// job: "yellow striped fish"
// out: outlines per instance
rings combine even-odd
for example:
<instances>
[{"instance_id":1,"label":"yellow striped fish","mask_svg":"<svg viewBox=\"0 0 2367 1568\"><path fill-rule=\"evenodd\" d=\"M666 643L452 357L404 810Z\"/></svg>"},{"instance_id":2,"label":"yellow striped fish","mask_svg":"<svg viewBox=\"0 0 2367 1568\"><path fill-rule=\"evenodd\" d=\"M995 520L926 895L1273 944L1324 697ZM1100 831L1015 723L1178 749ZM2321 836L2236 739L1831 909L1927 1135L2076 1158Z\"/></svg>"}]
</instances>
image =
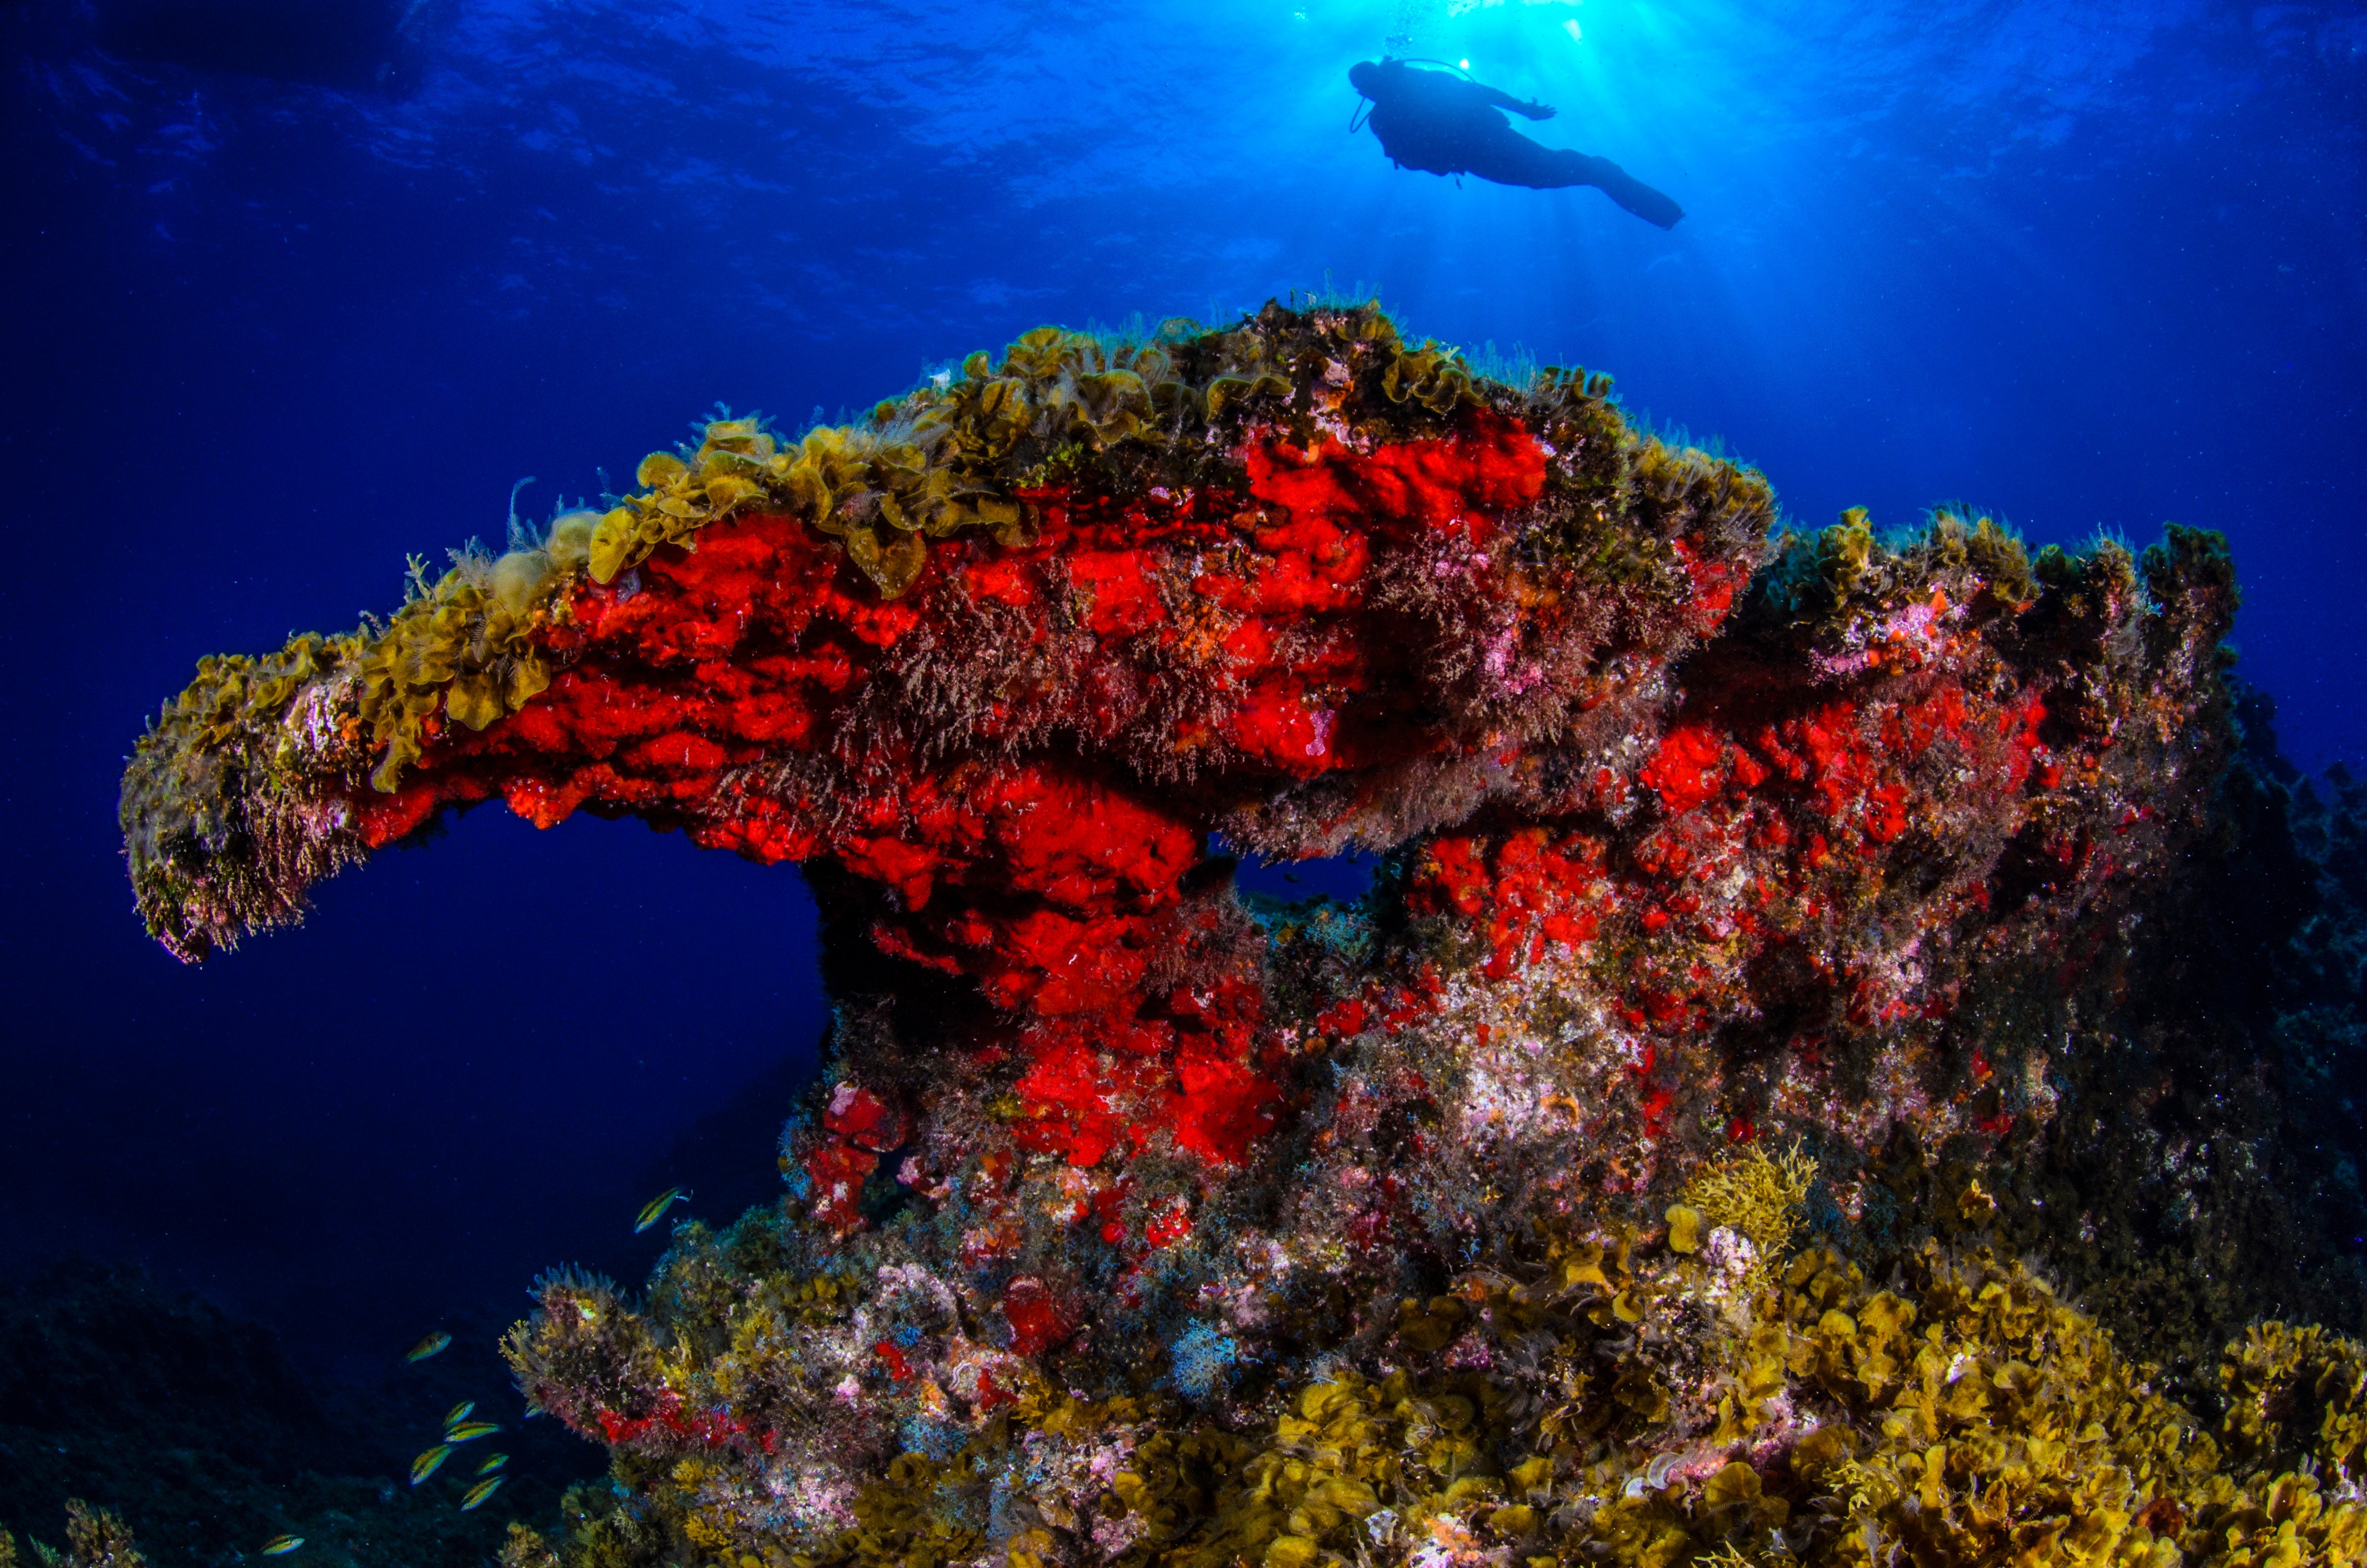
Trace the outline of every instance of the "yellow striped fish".
<instances>
[{"instance_id":1,"label":"yellow striped fish","mask_svg":"<svg viewBox=\"0 0 2367 1568\"><path fill-rule=\"evenodd\" d=\"M498 1476L480 1483L466 1494L460 1505L461 1511L473 1510L490 1498L493 1494L505 1481L506 1477Z\"/></svg>"},{"instance_id":2,"label":"yellow striped fish","mask_svg":"<svg viewBox=\"0 0 2367 1568\"><path fill-rule=\"evenodd\" d=\"M461 1444L497 1432L503 1428L497 1424L487 1422L473 1422L450 1427L446 1434L446 1443L452 1445Z\"/></svg>"},{"instance_id":3,"label":"yellow striped fish","mask_svg":"<svg viewBox=\"0 0 2367 1568\"><path fill-rule=\"evenodd\" d=\"M640 1211L634 1228L635 1234L640 1233L652 1227L671 1206L676 1200L686 1201L692 1197L687 1189L675 1186L653 1199Z\"/></svg>"},{"instance_id":4,"label":"yellow striped fish","mask_svg":"<svg viewBox=\"0 0 2367 1568\"><path fill-rule=\"evenodd\" d=\"M428 1335L406 1354L406 1361L418 1362L439 1354L451 1344L451 1335L441 1330Z\"/></svg>"},{"instance_id":5,"label":"yellow striped fish","mask_svg":"<svg viewBox=\"0 0 2367 1568\"><path fill-rule=\"evenodd\" d=\"M292 1552L304 1544L304 1537L283 1533L273 1538L260 1549L260 1554L266 1556L276 1556Z\"/></svg>"},{"instance_id":6,"label":"yellow striped fish","mask_svg":"<svg viewBox=\"0 0 2367 1568\"><path fill-rule=\"evenodd\" d=\"M475 1407L473 1401L465 1401L457 1404L449 1411L445 1418L444 1426L448 1429L458 1426L467 1418Z\"/></svg>"},{"instance_id":7,"label":"yellow striped fish","mask_svg":"<svg viewBox=\"0 0 2367 1568\"><path fill-rule=\"evenodd\" d=\"M425 1451L414 1460L411 1474L411 1484L414 1486L422 1483L444 1463L452 1451L450 1444L445 1443Z\"/></svg>"},{"instance_id":8,"label":"yellow striped fish","mask_svg":"<svg viewBox=\"0 0 2367 1568\"><path fill-rule=\"evenodd\" d=\"M498 1452L492 1455L477 1471L477 1474L481 1476L487 1475L505 1465L510 1457L504 1452Z\"/></svg>"}]
</instances>

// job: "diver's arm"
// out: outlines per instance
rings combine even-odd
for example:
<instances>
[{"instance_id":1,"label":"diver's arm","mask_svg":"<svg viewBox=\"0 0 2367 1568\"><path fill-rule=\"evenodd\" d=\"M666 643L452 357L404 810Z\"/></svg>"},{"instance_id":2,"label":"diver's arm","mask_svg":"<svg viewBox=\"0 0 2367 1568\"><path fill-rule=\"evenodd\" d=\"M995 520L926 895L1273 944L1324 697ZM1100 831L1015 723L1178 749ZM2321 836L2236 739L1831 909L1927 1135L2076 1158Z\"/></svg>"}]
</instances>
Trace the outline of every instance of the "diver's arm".
<instances>
[{"instance_id":1,"label":"diver's arm","mask_svg":"<svg viewBox=\"0 0 2367 1568\"><path fill-rule=\"evenodd\" d=\"M1476 82L1471 82L1467 85L1475 90L1479 99L1490 106L1535 120L1543 120L1555 117L1557 109L1535 101L1518 100L1499 89Z\"/></svg>"}]
</instances>

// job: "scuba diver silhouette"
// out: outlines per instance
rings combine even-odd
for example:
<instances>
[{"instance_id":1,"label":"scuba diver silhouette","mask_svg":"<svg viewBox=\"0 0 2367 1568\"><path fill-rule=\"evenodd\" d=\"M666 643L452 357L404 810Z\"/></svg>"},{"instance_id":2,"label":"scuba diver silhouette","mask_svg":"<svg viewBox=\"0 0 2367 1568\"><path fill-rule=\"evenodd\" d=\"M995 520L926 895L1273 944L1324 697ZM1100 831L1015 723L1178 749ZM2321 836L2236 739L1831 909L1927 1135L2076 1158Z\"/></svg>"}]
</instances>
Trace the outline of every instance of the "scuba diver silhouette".
<instances>
[{"instance_id":1,"label":"scuba diver silhouette","mask_svg":"<svg viewBox=\"0 0 2367 1568\"><path fill-rule=\"evenodd\" d=\"M1611 160L1544 146L1514 131L1501 115L1506 110L1537 121L1553 117L1557 110L1538 103L1520 101L1499 90L1444 71L1417 70L1408 62L1385 57L1380 62L1358 62L1348 73L1353 85L1371 105L1367 122L1396 165L1442 175L1472 174L1499 184L1535 188L1591 186L1601 189L1623 209L1661 228L1671 229L1685 214L1671 198L1635 179Z\"/></svg>"}]
</instances>

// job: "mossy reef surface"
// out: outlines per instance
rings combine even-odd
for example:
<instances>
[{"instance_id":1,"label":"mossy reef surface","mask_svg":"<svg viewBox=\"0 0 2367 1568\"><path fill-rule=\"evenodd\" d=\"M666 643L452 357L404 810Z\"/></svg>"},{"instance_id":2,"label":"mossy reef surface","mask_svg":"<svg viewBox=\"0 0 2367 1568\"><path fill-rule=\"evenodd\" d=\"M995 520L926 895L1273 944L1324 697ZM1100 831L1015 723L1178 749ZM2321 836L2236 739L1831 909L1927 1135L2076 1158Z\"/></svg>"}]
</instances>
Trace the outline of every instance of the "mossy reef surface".
<instances>
[{"instance_id":1,"label":"mossy reef surface","mask_svg":"<svg viewBox=\"0 0 2367 1568\"><path fill-rule=\"evenodd\" d=\"M632 815L762 861L803 863L824 911L833 1057L780 1144L786 1197L721 1232L686 1222L644 1291L561 1270L505 1347L529 1402L612 1450L613 1484L572 1495L561 1530L511 1532L514 1568L1320 1564L2352 1562L2367 1551L2358 1119L2362 802L2343 778L2327 801L2277 763L2263 709L2230 675L2236 573L2218 534L2172 525L2157 544L2031 551L1995 520L1951 507L1886 537L1860 512L1809 534L1783 530L1761 474L1631 426L1599 377L1555 369L1507 387L1363 306L1269 307L1229 326L1115 338L1048 329L798 440L731 416L640 464L636 492L456 559L385 622L206 664L138 747L122 799L133 885L152 932L191 960L300 915L307 885L455 808L494 798L546 826L578 810ZM1276 904L1240 896L1219 841L1277 859L1373 850L1385 868L1366 900Z\"/></svg>"}]
</instances>

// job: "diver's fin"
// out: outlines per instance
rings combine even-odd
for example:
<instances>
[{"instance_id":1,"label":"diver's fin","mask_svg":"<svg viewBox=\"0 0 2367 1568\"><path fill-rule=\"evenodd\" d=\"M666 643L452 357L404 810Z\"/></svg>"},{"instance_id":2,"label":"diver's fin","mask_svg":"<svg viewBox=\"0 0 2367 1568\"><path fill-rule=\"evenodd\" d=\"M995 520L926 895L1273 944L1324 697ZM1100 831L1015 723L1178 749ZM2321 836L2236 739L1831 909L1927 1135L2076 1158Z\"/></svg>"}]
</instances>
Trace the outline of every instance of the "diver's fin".
<instances>
[{"instance_id":1,"label":"diver's fin","mask_svg":"<svg viewBox=\"0 0 2367 1568\"><path fill-rule=\"evenodd\" d=\"M1638 181L1604 159L1594 184L1625 210L1662 229L1671 229L1686 215L1679 204L1667 195Z\"/></svg>"}]
</instances>

